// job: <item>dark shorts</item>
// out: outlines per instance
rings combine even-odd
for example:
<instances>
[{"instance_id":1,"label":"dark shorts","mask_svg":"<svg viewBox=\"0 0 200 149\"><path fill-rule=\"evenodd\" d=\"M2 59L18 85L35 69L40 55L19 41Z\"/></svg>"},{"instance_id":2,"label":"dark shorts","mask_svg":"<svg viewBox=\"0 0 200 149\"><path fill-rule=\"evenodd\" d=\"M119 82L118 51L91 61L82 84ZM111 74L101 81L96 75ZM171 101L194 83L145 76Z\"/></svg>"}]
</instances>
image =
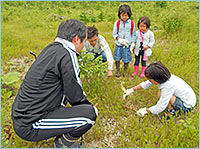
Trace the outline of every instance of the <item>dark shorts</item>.
<instances>
[{"instance_id":1,"label":"dark shorts","mask_svg":"<svg viewBox=\"0 0 200 149\"><path fill-rule=\"evenodd\" d=\"M182 100L178 97L176 97L176 99L173 105L171 106L175 109L174 110L178 111L177 110L181 111L179 110L181 110L185 113L186 112L190 112L191 110L191 108L189 108L185 107Z\"/></svg>"}]
</instances>

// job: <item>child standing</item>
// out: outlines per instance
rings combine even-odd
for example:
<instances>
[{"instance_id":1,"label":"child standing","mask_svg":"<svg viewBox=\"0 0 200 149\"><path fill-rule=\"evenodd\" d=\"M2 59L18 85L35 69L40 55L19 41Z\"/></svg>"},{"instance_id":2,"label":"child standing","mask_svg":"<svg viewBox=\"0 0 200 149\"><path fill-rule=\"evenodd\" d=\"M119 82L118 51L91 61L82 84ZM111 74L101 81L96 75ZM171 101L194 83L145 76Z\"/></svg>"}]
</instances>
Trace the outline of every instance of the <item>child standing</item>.
<instances>
[{"instance_id":1,"label":"child standing","mask_svg":"<svg viewBox=\"0 0 200 149\"><path fill-rule=\"evenodd\" d=\"M185 113L191 111L196 104L196 96L194 92L190 86L183 80L177 76L173 75L169 71L161 62L157 61L157 62L152 63L146 68L145 72L145 76L148 80L144 82L143 82L136 86L130 89L127 89L126 92L127 95L132 93L134 91L142 89L146 89L153 85L157 85L159 89L158 94L159 102L158 100L157 104L149 108L142 108L137 111L137 114L142 117L149 112L150 112L154 114L158 114L165 110L166 107L168 107L168 111L174 111L173 113L175 113L175 111L180 111L181 110Z\"/></svg>"},{"instance_id":2,"label":"child standing","mask_svg":"<svg viewBox=\"0 0 200 149\"><path fill-rule=\"evenodd\" d=\"M116 77L120 77L120 60L122 59L124 63L124 76L126 76L129 62L132 60L131 53L131 52L135 45L135 25L134 23L130 18L132 14L131 9L129 5L124 4L119 7L118 16L121 19L117 21L116 21L113 28L113 36L115 40L116 44L114 54L114 58L116 66Z\"/></svg>"},{"instance_id":3,"label":"child standing","mask_svg":"<svg viewBox=\"0 0 200 149\"><path fill-rule=\"evenodd\" d=\"M146 61L148 60L148 56L150 56L152 52L150 48L152 48L155 41L153 32L149 30L150 26L150 19L148 17L144 16L140 18L138 22L138 26L139 30L136 33L136 45L134 50L133 51L134 54L135 52L134 74L133 72L132 77L136 76L138 73L139 68L140 58L141 57L142 70L140 76L140 77L144 77L144 73L146 66Z\"/></svg>"}]
</instances>

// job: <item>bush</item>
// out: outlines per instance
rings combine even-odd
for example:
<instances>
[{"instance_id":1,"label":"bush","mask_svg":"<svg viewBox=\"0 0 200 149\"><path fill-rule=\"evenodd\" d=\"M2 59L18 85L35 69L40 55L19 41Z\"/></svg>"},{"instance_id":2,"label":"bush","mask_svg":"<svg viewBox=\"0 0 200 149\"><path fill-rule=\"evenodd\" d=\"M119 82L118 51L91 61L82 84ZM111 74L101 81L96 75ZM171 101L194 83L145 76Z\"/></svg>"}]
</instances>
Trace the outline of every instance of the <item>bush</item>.
<instances>
[{"instance_id":1,"label":"bush","mask_svg":"<svg viewBox=\"0 0 200 149\"><path fill-rule=\"evenodd\" d=\"M88 52L84 49L83 48L81 55L79 57L79 64L81 75L81 79L83 79L83 78L87 80L88 80L90 76L91 77L95 76L97 77L104 74L104 72L107 67L107 62L102 62L102 57L96 57L98 58L94 59L94 54L90 53L86 53Z\"/></svg>"},{"instance_id":2,"label":"bush","mask_svg":"<svg viewBox=\"0 0 200 149\"><path fill-rule=\"evenodd\" d=\"M86 14L84 13L83 13L79 15L80 21L84 22L86 25L89 21L89 20Z\"/></svg>"},{"instance_id":3,"label":"bush","mask_svg":"<svg viewBox=\"0 0 200 149\"><path fill-rule=\"evenodd\" d=\"M156 7L166 8L168 4L167 5L167 1L159 1L155 2L155 4Z\"/></svg>"},{"instance_id":4,"label":"bush","mask_svg":"<svg viewBox=\"0 0 200 149\"><path fill-rule=\"evenodd\" d=\"M167 18L162 22L162 24L164 29L167 33L171 32L175 32L181 29L183 25L183 20L179 17L175 16L171 16Z\"/></svg>"}]
</instances>

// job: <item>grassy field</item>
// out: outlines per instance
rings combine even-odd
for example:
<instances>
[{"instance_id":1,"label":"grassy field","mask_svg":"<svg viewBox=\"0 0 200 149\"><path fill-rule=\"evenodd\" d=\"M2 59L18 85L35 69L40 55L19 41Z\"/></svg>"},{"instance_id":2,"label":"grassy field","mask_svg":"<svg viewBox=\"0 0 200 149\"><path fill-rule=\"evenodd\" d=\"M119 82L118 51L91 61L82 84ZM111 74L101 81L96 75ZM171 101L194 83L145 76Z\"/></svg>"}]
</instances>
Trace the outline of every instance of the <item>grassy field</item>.
<instances>
[{"instance_id":1,"label":"grassy field","mask_svg":"<svg viewBox=\"0 0 200 149\"><path fill-rule=\"evenodd\" d=\"M87 147L92 148L166 148L199 148L199 2L168 2L164 1L160 2L142 2L125 2L131 6L133 14L131 18L137 24L138 19L142 16L148 16L151 20L151 29L154 33L156 41L152 50L152 55L149 59L148 63L159 60L165 64L172 73L182 78L192 87L196 94L197 98L197 104L193 111L188 115L182 115L178 118L174 117L167 121L159 118L159 116L149 114L143 118L138 117L133 111L124 108L124 104L137 109L154 105L158 100L156 96L158 89L155 85L146 91L143 90L136 92L125 100L122 99L123 93L120 87L121 81L125 82L124 87L129 88L138 84L146 79L137 77L132 79L131 74L133 71L134 55L128 70L129 76L117 78L113 77L109 78L105 76L89 78L86 83L84 77L82 77L84 91L85 91L89 100L93 103L98 103L99 116L94 127L83 136ZM53 138L45 141L37 142L28 142L21 139L16 135L12 127L11 114L11 107L17 92L25 74L34 59L29 53L30 49L38 55L42 49L50 43L54 41L59 24L64 20L73 18L83 21L87 26L94 25L99 29L99 33L105 37L114 53L114 40L112 36L113 23L118 19L117 15L119 6L125 3L119 2L111 2L107 1L101 2L69 2L65 1L53 2L25 2L10 2L1 2L1 102L1 148L53 148Z\"/></svg>"}]
</instances>

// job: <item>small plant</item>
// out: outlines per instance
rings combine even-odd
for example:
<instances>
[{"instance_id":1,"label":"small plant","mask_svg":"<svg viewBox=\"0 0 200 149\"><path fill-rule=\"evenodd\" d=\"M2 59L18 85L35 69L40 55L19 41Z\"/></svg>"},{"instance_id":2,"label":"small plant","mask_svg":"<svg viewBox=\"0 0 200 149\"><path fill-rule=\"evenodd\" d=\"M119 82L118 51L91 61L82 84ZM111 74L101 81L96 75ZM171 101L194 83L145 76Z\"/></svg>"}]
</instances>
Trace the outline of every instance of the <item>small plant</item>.
<instances>
[{"instance_id":1,"label":"small plant","mask_svg":"<svg viewBox=\"0 0 200 149\"><path fill-rule=\"evenodd\" d=\"M181 29L183 25L183 22L181 18L177 16L171 16L167 18L162 22L162 24L164 29L167 33L171 32L175 32Z\"/></svg>"},{"instance_id":2,"label":"small plant","mask_svg":"<svg viewBox=\"0 0 200 149\"><path fill-rule=\"evenodd\" d=\"M106 71L107 63L104 63L100 60L102 60L102 57L96 57L98 58L94 59L94 54L92 53L87 53L87 52L84 48L79 58L79 65L81 74L81 78L85 78L87 79L90 75L90 77L97 76L97 77L104 74L105 69Z\"/></svg>"},{"instance_id":3,"label":"small plant","mask_svg":"<svg viewBox=\"0 0 200 149\"><path fill-rule=\"evenodd\" d=\"M103 21L104 17L104 16L103 12L100 12L99 16L98 14L99 22Z\"/></svg>"},{"instance_id":4,"label":"small plant","mask_svg":"<svg viewBox=\"0 0 200 149\"><path fill-rule=\"evenodd\" d=\"M11 72L7 73L7 74L2 76L1 79L2 79L2 83L5 83L7 85L12 85L14 83L19 81L20 79L21 74L18 72Z\"/></svg>"},{"instance_id":5,"label":"small plant","mask_svg":"<svg viewBox=\"0 0 200 149\"><path fill-rule=\"evenodd\" d=\"M156 7L158 7L158 6L162 8L166 8L168 4L167 5L167 1L159 1L155 2Z\"/></svg>"},{"instance_id":6,"label":"small plant","mask_svg":"<svg viewBox=\"0 0 200 149\"><path fill-rule=\"evenodd\" d=\"M79 15L80 21L82 21L87 24L89 21L89 20L86 14L84 13L83 13Z\"/></svg>"}]
</instances>

